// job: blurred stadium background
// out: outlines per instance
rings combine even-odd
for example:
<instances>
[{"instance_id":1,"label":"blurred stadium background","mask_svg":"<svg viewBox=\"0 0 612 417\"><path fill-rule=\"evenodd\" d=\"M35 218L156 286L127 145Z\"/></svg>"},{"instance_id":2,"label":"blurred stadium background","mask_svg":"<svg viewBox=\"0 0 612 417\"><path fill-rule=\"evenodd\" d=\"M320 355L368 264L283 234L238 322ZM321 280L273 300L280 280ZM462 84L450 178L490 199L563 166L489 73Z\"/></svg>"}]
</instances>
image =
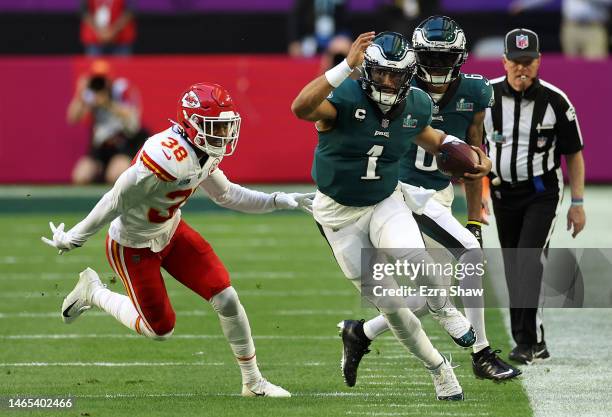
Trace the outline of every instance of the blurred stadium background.
<instances>
[{"instance_id":1,"label":"blurred stadium background","mask_svg":"<svg viewBox=\"0 0 612 417\"><path fill-rule=\"evenodd\" d=\"M118 288L102 255L102 233L79 252L58 258L38 240L46 232L48 219L74 224L109 186L70 187L71 169L88 148L91 126L85 123L69 127L65 113L80 75L87 74L95 58L84 55L79 33L82 16L78 0L0 0L0 248L0 397L19 394L74 395L78 405L69 415L167 415L169 410L176 414L237 415L398 415L509 416L612 415L609 401L610 326L603 319L610 311L550 311L550 347L554 360L547 366L526 369L523 381L499 385L473 379L467 354L452 346L428 319L424 327L444 352L451 352L461 366L457 372L467 394L465 405L435 404L429 379L388 337L364 363L362 383L352 391L343 386L338 368L340 345L333 326L346 316L367 317L352 288L345 282L312 221L304 215L241 216L218 211L202 196L188 203L184 216L211 242L228 266L251 319L264 372L297 394L289 403L241 401L228 393L238 392L238 373L209 308L174 282L167 284L178 316L175 338L163 345L133 338L109 317L93 314L68 329L60 323L57 310L80 270L89 265L101 271L106 282ZM314 128L292 116L289 104L303 85L323 70L326 42L307 37L313 23L294 0L139 0L134 7L137 34L131 56L106 57L114 76L127 78L140 90L143 125L153 133L166 128L175 111L178 94L194 81L214 81L226 87L237 102L244 120L237 154L222 162L229 179L261 189L311 189L310 165L316 140ZM565 90L576 108L585 142L587 228L575 241L567 236L564 217L559 218L552 245L559 247L610 247L609 206L612 178L609 160L609 99L612 95L612 59L589 60L564 56L561 45L562 1L556 0L520 12L507 0L422 1L348 0L311 0L320 7L332 7L333 33L351 36L367 30L394 29L409 34L416 23L434 11L451 16L465 29L471 54L462 71L494 78L503 75L501 60L503 34L514 27L526 27L539 33L543 52L541 77ZM502 311L491 310L487 325L493 341L507 353L510 347ZM485 245L498 244L494 227L486 229ZM456 215L465 216L465 203L457 189ZM295 40L303 47L298 55L290 47ZM582 343L567 343L579 333Z\"/></svg>"}]
</instances>

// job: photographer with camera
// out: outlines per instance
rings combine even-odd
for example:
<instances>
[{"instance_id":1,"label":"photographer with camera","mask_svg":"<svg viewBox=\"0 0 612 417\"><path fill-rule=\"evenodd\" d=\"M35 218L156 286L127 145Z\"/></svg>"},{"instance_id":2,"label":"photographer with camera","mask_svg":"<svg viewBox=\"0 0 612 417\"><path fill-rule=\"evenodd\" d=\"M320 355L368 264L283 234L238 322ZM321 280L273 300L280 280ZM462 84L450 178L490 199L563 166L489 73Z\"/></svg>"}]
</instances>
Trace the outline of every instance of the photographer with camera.
<instances>
[{"instance_id":1,"label":"photographer with camera","mask_svg":"<svg viewBox=\"0 0 612 417\"><path fill-rule=\"evenodd\" d=\"M72 182L76 184L88 184L94 182L114 183L121 173L130 166L130 162L148 135L140 126L140 100L137 92L125 78L111 78L108 64L103 61L96 61L92 66L90 73L81 77L78 81L75 94L67 109L67 122L72 125L89 117L92 125L92 134L89 152L78 160L72 172Z\"/></svg>"}]
</instances>

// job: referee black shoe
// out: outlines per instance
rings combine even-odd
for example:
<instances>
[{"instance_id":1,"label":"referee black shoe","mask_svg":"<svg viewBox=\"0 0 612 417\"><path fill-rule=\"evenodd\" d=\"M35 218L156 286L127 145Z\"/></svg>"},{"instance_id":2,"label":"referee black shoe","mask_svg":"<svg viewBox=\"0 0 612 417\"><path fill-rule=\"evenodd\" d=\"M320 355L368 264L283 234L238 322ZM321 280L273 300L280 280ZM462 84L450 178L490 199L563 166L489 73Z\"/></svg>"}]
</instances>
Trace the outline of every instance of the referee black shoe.
<instances>
[{"instance_id":1,"label":"referee black shoe","mask_svg":"<svg viewBox=\"0 0 612 417\"><path fill-rule=\"evenodd\" d=\"M511 379L521 375L522 372L516 368L503 361L497 354L502 352L499 350L492 350L489 346L476 353L472 353L472 367L475 377L482 379L489 379L497 382Z\"/></svg>"},{"instance_id":2,"label":"referee black shoe","mask_svg":"<svg viewBox=\"0 0 612 417\"><path fill-rule=\"evenodd\" d=\"M357 370L361 360L365 354L371 352L368 348L371 342L366 336L363 330L364 320L344 320L338 324L343 344L343 353L341 361L341 369L344 380L347 386L352 387L356 384L357 374Z\"/></svg>"},{"instance_id":3,"label":"referee black shoe","mask_svg":"<svg viewBox=\"0 0 612 417\"><path fill-rule=\"evenodd\" d=\"M533 345L517 345L509 354L509 359L522 364L529 365L533 364L533 363L546 361L550 358L550 354L547 349L546 343L544 341Z\"/></svg>"}]
</instances>

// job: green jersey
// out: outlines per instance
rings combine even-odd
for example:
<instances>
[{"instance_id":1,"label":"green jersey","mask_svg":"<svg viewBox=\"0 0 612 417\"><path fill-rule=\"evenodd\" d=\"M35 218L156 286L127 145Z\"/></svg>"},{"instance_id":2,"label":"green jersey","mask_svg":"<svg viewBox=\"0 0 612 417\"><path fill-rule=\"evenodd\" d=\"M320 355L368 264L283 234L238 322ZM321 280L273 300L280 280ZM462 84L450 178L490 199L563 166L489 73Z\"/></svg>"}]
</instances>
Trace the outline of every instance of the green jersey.
<instances>
[{"instance_id":1,"label":"green jersey","mask_svg":"<svg viewBox=\"0 0 612 417\"><path fill-rule=\"evenodd\" d=\"M375 205L392 194L399 181L399 159L405 154L416 136L432 121L432 102L429 96L419 88L412 87L404 101L384 115L375 103L368 99L357 80L347 79L331 93L327 100L333 104L337 111L337 117L333 129L318 133L318 143L315 152L312 170L312 176L319 190L341 205L361 207Z\"/></svg>"},{"instance_id":2,"label":"green jersey","mask_svg":"<svg viewBox=\"0 0 612 417\"><path fill-rule=\"evenodd\" d=\"M479 74L462 74L454 81L438 103L434 104L432 127L466 141L469 126L472 124L475 114L493 105L493 90L488 80ZM416 145L412 145L406 155L402 158L400 166L400 181L429 189L440 190L448 186L450 178L439 171L434 157Z\"/></svg>"}]
</instances>

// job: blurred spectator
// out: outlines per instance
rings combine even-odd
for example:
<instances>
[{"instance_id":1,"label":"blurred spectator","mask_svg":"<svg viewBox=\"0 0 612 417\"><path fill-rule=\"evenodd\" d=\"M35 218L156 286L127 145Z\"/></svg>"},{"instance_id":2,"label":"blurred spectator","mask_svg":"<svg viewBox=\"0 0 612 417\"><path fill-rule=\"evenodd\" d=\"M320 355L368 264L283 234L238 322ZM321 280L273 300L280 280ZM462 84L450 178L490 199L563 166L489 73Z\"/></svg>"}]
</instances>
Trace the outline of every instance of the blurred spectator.
<instances>
[{"instance_id":1,"label":"blurred spectator","mask_svg":"<svg viewBox=\"0 0 612 417\"><path fill-rule=\"evenodd\" d=\"M352 39L347 36L340 35L333 38L330 42L325 52L321 58L321 67L320 72L322 73L335 66L344 60L348 54L349 51L352 44Z\"/></svg>"},{"instance_id":2,"label":"blurred spectator","mask_svg":"<svg viewBox=\"0 0 612 417\"><path fill-rule=\"evenodd\" d=\"M89 116L92 124L92 135L89 152L78 160L72 172L72 181L77 184L85 184L104 181L112 184L130 164L132 159L149 134L140 128L140 101L137 91L123 78L111 79L110 68L107 62L101 60L94 62L89 73L80 77L77 83L75 94L67 110L67 120L70 125L83 120Z\"/></svg>"},{"instance_id":3,"label":"blurred spectator","mask_svg":"<svg viewBox=\"0 0 612 417\"><path fill-rule=\"evenodd\" d=\"M607 25L609 18L609 9L612 4L612 0L562 0L562 21L560 38L564 54L570 57L582 57L588 59L605 59L608 55L608 36ZM554 0L514 0L510 6L510 12L519 13L525 10L552 2Z\"/></svg>"},{"instance_id":4,"label":"blurred spectator","mask_svg":"<svg viewBox=\"0 0 612 417\"><path fill-rule=\"evenodd\" d=\"M400 33L411 39L414 30L421 20L425 19L426 17L439 14L439 0L377 0L378 6L377 21L375 30L380 31L392 31Z\"/></svg>"},{"instance_id":5,"label":"blurred spectator","mask_svg":"<svg viewBox=\"0 0 612 417\"><path fill-rule=\"evenodd\" d=\"M81 26L81 41L84 45L86 54L92 56L107 55L129 55L136 35L136 27L134 19L134 0L81 0L82 21Z\"/></svg>"},{"instance_id":6,"label":"blurred spectator","mask_svg":"<svg viewBox=\"0 0 612 417\"><path fill-rule=\"evenodd\" d=\"M289 39L288 54L294 57L303 56L307 57L312 56L325 50L335 36L348 36L349 32L347 24L347 0L295 0L289 19Z\"/></svg>"}]
</instances>

